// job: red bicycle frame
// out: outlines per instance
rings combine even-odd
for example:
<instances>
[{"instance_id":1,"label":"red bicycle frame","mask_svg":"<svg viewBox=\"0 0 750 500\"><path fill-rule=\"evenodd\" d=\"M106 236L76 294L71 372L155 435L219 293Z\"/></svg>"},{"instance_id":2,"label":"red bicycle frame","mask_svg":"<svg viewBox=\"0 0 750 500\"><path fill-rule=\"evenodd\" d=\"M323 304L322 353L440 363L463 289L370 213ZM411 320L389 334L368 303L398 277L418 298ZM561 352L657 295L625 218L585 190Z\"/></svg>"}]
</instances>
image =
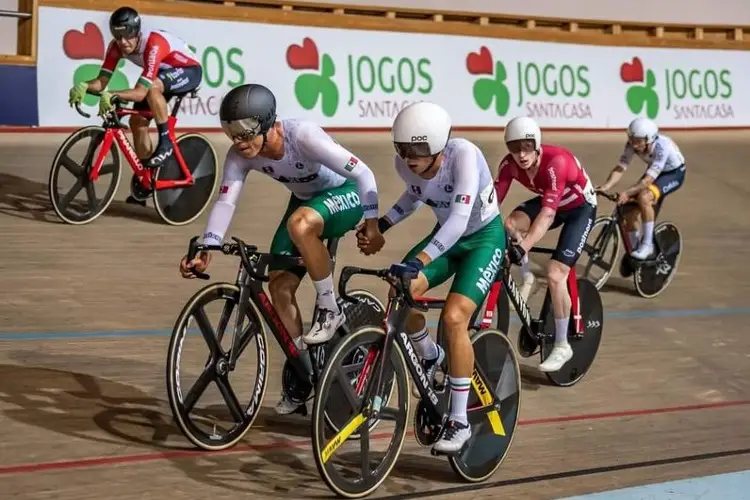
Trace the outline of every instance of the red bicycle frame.
<instances>
[{"instance_id":1,"label":"red bicycle frame","mask_svg":"<svg viewBox=\"0 0 750 500\"><path fill-rule=\"evenodd\" d=\"M112 126L106 126L105 134L100 151L95 160L89 176L91 182L98 180L104 159L112 146L115 142L124 155L132 170L142 187L149 190L153 188L157 190L188 187L194 185L194 179L185 162L177 143L174 129L177 121L175 116L170 115L168 119L168 133L174 148L174 154L177 160L184 178L176 180L156 180L155 185L152 176L152 170L143 166L127 137L123 128ZM118 118L129 115L136 115L151 119L154 114L149 110L117 109L116 114Z\"/></svg>"},{"instance_id":2,"label":"red bicycle frame","mask_svg":"<svg viewBox=\"0 0 750 500\"><path fill-rule=\"evenodd\" d=\"M575 267L571 267L568 277L568 287L571 299L571 311L574 322L575 334L582 335L584 331L581 312L580 314L580 303L579 294L577 286L577 277L575 271ZM503 280L499 279L494 282L489 291L483 316L478 329L486 329L491 327L498 299L502 290Z\"/></svg>"}]
</instances>

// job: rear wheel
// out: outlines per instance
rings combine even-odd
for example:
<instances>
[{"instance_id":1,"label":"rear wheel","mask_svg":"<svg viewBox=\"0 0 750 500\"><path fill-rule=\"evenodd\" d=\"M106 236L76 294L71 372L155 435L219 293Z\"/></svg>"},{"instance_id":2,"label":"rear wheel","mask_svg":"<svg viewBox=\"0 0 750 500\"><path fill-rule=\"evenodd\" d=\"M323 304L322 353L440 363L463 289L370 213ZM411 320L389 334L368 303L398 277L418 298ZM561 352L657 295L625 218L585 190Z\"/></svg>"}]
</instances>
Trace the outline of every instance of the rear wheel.
<instances>
[{"instance_id":1,"label":"rear wheel","mask_svg":"<svg viewBox=\"0 0 750 500\"><path fill-rule=\"evenodd\" d=\"M48 184L49 198L55 212L65 223L76 225L82 225L92 222L104 212L114 199L120 180L120 156L117 147L111 147L104 157L98 179L93 183L88 177L100 152L106 132L101 126L87 126L73 133L60 147L52 163Z\"/></svg>"},{"instance_id":2,"label":"rear wheel","mask_svg":"<svg viewBox=\"0 0 750 500\"><path fill-rule=\"evenodd\" d=\"M652 298L657 296L666 289L676 275L681 256L682 238L677 226L670 222L665 221L659 223L654 229L654 238L656 258L642 263L635 261L636 265L634 276L635 287L639 295L645 298Z\"/></svg>"},{"instance_id":3,"label":"rear wheel","mask_svg":"<svg viewBox=\"0 0 750 500\"><path fill-rule=\"evenodd\" d=\"M191 187L159 189L153 192L154 202L157 211L162 219L168 224L176 226L185 225L190 223L200 216L207 206L214 192L218 182L217 169L217 156L214 148L206 138L199 134L191 133L180 136L177 140L175 152L156 173L156 181L175 180L180 180L185 178L177 158L177 147L181 154L189 171L193 177L194 183Z\"/></svg>"}]
</instances>

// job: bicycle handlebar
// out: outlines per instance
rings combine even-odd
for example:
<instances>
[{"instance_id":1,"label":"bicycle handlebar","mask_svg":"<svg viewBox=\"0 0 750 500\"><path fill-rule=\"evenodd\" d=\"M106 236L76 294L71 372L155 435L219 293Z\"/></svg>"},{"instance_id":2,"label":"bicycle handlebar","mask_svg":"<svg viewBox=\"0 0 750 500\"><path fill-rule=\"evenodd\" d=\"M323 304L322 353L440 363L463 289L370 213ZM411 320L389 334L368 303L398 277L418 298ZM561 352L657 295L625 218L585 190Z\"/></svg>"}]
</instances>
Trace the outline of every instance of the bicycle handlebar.
<instances>
[{"instance_id":1,"label":"bicycle handlebar","mask_svg":"<svg viewBox=\"0 0 750 500\"><path fill-rule=\"evenodd\" d=\"M428 311L428 307L414 300L411 294L409 285L413 277L405 276L401 276L398 283L394 283L393 276L390 274L389 269L370 269L351 266L346 266L342 268L339 280L339 296L345 300L352 303L358 303L357 299L353 298L346 293L346 284L353 276L359 274L375 276L396 286L397 292L403 296L408 306L423 311Z\"/></svg>"},{"instance_id":2,"label":"bicycle handlebar","mask_svg":"<svg viewBox=\"0 0 750 500\"><path fill-rule=\"evenodd\" d=\"M190 262L197 256L198 252L219 251L226 255L240 256L243 266L248 274L254 279L258 281L265 282L269 282L269 277L256 273L250 261L251 256L271 256L276 262L281 263L283 267L288 266L302 265L300 258L296 257L275 255L259 252L257 246L248 244L236 237L232 237L235 243L223 243L220 245L208 245L198 243L199 236L194 236L190 241L187 257L187 261ZM198 278L205 280L210 279L210 275L194 269L189 270Z\"/></svg>"},{"instance_id":3,"label":"bicycle handlebar","mask_svg":"<svg viewBox=\"0 0 750 500\"><path fill-rule=\"evenodd\" d=\"M613 202L617 202L619 198L619 194L615 193L610 193L602 191L597 191L596 194L605 198Z\"/></svg>"},{"instance_id":4,"label":"bicycle handlebar","mask_svg":"<svg viewBox=\"0 0 750 500\"><path fill-rule=\"evenodd\" d=\"M91 115L82 110L79 102L76 102L75 104L75 108L78 113L82 116L86 118L91 118Z\"/></svg>"}]
</instances>

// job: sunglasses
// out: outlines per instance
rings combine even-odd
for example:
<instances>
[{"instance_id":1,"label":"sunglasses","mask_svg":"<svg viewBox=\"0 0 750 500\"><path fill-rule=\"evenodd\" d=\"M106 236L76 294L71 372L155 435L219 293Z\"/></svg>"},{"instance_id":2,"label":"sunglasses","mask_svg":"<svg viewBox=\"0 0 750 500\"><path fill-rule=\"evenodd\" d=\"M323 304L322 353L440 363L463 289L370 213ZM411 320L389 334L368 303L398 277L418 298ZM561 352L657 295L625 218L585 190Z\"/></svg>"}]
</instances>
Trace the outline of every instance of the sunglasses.
<instances>
[{"instance_id":1,"label":"sunglasses","mask_svg":"<svg viewBox=\"0 0 750 500\"><path fill-rule=\"evenodd\" d=\"M412 143L394 142L394 148L399 156L404 159L409 158L413 159L420 158L424 158L433 156L430 151L430 145L426 142L418 142Z\"/></svg>"},{"instance_id":2,"label":"sunglasses","mask_svg":"<svg viewBox=\"0 0 750 500\"><path fill-rule=\"evenodd\" d=\"M238 141L246 141L251 140L260 134L261 128L260 121L256 118L252 117L234 121L221 121L221 126L223 131L230 139Z\"/></svg>"}]
</instances>

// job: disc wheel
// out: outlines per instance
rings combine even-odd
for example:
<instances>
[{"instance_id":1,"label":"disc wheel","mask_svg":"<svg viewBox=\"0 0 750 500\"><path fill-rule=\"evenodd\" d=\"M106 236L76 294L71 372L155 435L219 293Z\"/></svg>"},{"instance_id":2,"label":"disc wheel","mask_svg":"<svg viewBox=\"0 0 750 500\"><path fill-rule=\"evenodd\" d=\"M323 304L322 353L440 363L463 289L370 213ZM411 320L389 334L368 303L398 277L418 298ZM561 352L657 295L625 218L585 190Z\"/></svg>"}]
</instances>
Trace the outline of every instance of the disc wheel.
<instances>
[{"instance_id":1,"label":"disc wheel","mask_svg":"<svg viewBox=\"0 0 750 500\"><path fill-rule=\"evenodd\" d=\"M664 291L672 281L677 272L681 256L682 238L677 226L670 222L665 221L658 224L654 229L654 238L656 258L635 266L634 281L637 292L642 298L654 298Z\"/></svg>"},{"instance_id":2,"label":"disc wheel","mask_svg":"<svg viewBox=\"0 0 750 500\"><path fill-rule=\"evenodd\" d=\"M572 310L569 324L568 341L573 351L573 356L559 371L545 373L550 382L558 386L572 386L579 382L588 372L594 361L600 344L603 327L603 307L600 295L594 284L583 278L578 278L577 283L579 297L581 321L583 322L583 334L579 336L575 334L575 321ZM548 289L542 309L546 311L543 331L552 333L547 335L551 340L542 342L541 355L542 362L548 357L554 347L554 337L555 327L554 316L551 304L551 296Z\"/></svg>"},{"instance_id":3,"label":"disc wheel","mask_svg":"<svg viewBox=\"0 0 750 500\"><path fill-rule=\"evenodd\" d=\"M187 303L176 321L169 344L166 374L168 399L175 420L183 435L196 446L205 450L217 451L230 448L240 441L252 425L259 413L266 390L268 369L267 335L260 314L251 302L248 308L242 331L233 337L232 333L238 308L239 289L236 285L225 283L216 283L201 289ZM180 365L183 360L197 361L197 380L184 393L183 376L189 374ZM196 404L211 386L212 382L218 390L217 402L204 408L196 409ZM250 389L241 401L234 386L248 376L252 377L252 381L242 386ZM235 342L238 354L234 370L229 365L229 348L231 342ZM189 336L200 342L201 348L184 349L184 342ZM221 310L216 328L211 323L208 315ZM256 360L254 369L248 367L249 354L254 351ZM226 337L225 347L221 344Z\"/></svg>"},{"instance_id":4,"label":"disc wheel","mask_svg":"<svg viewBox=\"0 0 750 500\"><path fill-rule=\"evenodd\" d=\"M189 224L201 215L207 206L216 188L218 182L217 169L217 156L214 148L206 138L199 134L190 133L178 137L174 153L156 173L156 182L171 180L181 180L185 178L177 158L178 148L194 180L194 185L182 188L174 188L158 189L153 192L154 202L156 209L163 221L170 225L177 226Z\"/></svg>"},{"instance_id":5,"label":"disc wheel","mask_svg":"<svg viewBox=\"0 0 750 500\"><path fill-rule=\"evenodd\" d=\"M87 126L75 132L65 140L54 157L48 180L48 192L50 201L55 212L60 219L69 224L80 225L92 222L104 212L114 199L120 180L120 156L117 148L111 146L104 156L98 179L92 182L89 176L95 162L101 151L105 135L105 129L100 126Z\"/></svg>"}]
</instances>

